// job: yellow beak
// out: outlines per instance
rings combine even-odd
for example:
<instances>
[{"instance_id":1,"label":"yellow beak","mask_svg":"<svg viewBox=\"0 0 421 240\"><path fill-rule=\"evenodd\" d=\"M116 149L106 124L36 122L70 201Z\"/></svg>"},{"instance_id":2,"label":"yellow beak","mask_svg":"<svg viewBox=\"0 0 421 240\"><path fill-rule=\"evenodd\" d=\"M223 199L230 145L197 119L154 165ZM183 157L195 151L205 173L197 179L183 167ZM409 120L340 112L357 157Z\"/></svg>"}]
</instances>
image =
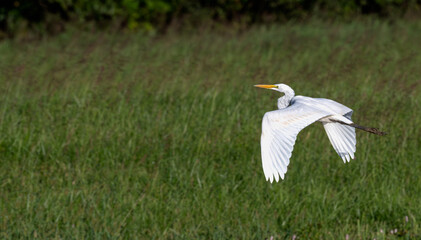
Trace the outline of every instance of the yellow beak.
<instances>
[{"instance_id":1,"label":"yellow beak","mask_svg":"<svg viewBox=\"0 0 421 240\"><path fill-rule=\"evenodd\" d=\"M275 85L253 85L256 87L269 89L272 88L277 88L277 86Z\"/></svg>"}]
</instances>

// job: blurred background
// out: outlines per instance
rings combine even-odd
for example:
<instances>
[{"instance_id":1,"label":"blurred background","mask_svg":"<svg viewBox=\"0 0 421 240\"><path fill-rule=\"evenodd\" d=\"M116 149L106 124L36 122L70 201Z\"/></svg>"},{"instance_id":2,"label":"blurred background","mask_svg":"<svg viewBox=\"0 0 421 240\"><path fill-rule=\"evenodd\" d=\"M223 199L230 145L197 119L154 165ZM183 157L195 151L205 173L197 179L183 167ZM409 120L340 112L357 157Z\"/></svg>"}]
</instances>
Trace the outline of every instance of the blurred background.
<instances>
[{"instance_id":1,"label":"blurred background","mask_svg":"<svg viewBox=\"0 0 421 240\"><path fill-rule=\"evenodd\" d=\"M300 0L257 1L239 0L199 1L169 0L91 0L0 1L0 239L380 239L421 239L421 76L421 2L397 0L314 1ZM321 124L310 125L299 134L284 181L271 184L265 180L260 157L261 120L265 112L276 109L279 93L253 88L259 84L285 83L292 87L297 95L333 99L353 109L353 119L357 124L378 128L389 133L385 138L357 131L357 148L354 161L344 164L331 145Z\"/></svg>"},{"instance_id":2,"label":"blurred background","mask_svg":"<svg viewBox=\"0 0 421 240\"><path fill-rule=\"evenodd\" d=\"M277 0L273 1L231 0L198 1L178 0L123 0L119 1L101 0L88 1L84 0L23 0L15 1L10 0L0 2L0 29L2 33L1 37L8 37L25 34L29 31L33 34L52 34L64 31L68 25L73 25L83 29L91 28L100 29L163 31L169 26L186 29L212 24L232 24L238 27L248 26L252 24L273 23L284 23L292 20L297 21L307 20L311 18L318 18L331 21L336 20L342 20L349 21L359 17L368 15L390 20L405 17L414 17L419 15L421 3L419 0L341 0L337 1L323 0Z\"/></svg>"}]
</instances>

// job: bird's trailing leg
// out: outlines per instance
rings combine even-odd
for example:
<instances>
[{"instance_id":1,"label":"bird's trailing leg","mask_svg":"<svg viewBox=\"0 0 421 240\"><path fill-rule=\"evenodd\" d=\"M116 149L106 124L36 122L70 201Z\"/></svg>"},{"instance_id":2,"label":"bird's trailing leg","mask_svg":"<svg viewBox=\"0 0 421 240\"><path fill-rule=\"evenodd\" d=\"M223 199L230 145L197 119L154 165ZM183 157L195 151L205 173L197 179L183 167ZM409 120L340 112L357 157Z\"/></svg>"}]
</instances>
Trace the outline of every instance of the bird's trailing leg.
<instances>
[{"instance_id":1,"label":"bird's trailing leg","mask_svg":"<svg viewBox=\"0 0 421 240\"><path fill-rule=\"evenodd\" d=\"M362 130L370 133L382 136L387 135L387 133L385 132L383 132L376 128L367 127L358 125L354 123L346 123L342 121L334 119L329 119L333 122L335 122L346 125Z\"/></svg>"}]
</instances>

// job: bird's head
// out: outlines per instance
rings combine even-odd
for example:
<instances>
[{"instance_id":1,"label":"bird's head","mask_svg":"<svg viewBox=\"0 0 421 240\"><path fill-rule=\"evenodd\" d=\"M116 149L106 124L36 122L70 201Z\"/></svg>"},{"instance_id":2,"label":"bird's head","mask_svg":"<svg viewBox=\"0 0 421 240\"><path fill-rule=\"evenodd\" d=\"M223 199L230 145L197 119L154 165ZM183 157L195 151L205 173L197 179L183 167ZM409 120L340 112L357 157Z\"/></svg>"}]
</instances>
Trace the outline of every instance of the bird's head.
<instances>
[{"instance_id":1,"label":"bird's head","mask_svg":"<svg viewBox=\"0 0 421 240\"><path fill-rule=\"evenodd\" d=\"M256 87L262 88L269 89L285 93L294 93L293 89L287 85L285 84L278 84L268 85L264 85L258 84L260 85L253 85Z\"/></svg>"}]
</instances>

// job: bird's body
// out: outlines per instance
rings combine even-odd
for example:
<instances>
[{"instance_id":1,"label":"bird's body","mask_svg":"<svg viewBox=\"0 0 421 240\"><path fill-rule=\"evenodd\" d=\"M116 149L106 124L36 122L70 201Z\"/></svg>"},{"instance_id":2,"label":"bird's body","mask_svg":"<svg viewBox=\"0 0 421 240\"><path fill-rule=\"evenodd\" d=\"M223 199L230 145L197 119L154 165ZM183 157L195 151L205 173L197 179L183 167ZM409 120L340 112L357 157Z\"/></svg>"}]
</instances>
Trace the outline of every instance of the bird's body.
<instances>
[{"instance_id":1,"label":"bird's body","mask_svg":"<svg viewBox=\"0 0 421 240\"><path fill-rule=\"evenodd\" d=\"M262 122L261 150L263 170L267 180L273 181L274 179L279 182L279 177L284 178L298 133L307 126L317 121L322 123L327 133L329 139L334 149L345 162L349 161L354 158L354 154L356 150L356 139L355 128L359 128L363 130L381 135L385 134L376 129L363 127L353 123L351 117L353 110L339 103L329 99L300 96L296 96L293 90L288 86L284 84L277 84L275 85L255 85L258 87L270 89L285 93L285 95L278 99L278 110L267 112L264 116Z\"/></svg>"}]
</instances>

